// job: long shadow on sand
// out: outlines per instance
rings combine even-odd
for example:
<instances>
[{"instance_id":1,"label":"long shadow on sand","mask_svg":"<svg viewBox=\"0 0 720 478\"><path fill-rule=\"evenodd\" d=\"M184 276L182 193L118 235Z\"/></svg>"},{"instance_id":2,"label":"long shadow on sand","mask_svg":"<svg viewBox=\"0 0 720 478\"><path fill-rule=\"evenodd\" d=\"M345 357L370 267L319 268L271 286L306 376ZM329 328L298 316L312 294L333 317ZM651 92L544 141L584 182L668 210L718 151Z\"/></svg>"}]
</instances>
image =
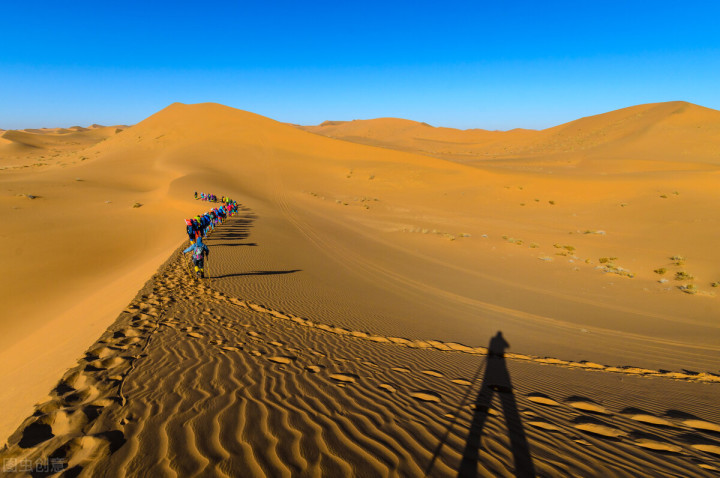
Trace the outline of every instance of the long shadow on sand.
<instances>
[{"instance_id":1,"label":"long shadow on sand","mask_svg":"<svg viewBox=\"0 0 720 478\"><path fill-rule=\"evenodd\" d=\"M254 276L277 275L289 274L299 272L303 270L288 270L284 271L254 271L250 272L238 273L226 274L217 276L213 276L213 278L241 277L242 276Z\"/></svg>"},{"instance_id":2,"label":"long shadow on sand","mask_svg":"<svg viewBox=\"0 0 720 478\"><path fill-rule=\"evenodd\" d=\"M463 478L478 477L477 471L482 433L489 414L489 410L495 393L499 396L510 441L510 446L515 465L514 474L518 477L535 477L535 472L529 447L515 399L511 382L504 356L504 352L509 346L501 332L499 332L490 340L487 359L483 361L486 365L482 383L474 404L474 414L470 427L457 476ZM434 464L455 422L454 420L449 426L445 435L438 446L426 471L426 476L430 476ZM456 418L462 408L470 392L469 390L455 413ZM483 365L482 362L473 380L475 384Z\"/></svg>"},{"instance_id":3,"label":"long shadow on sand","mask_svg":"<svg viewBox=\"0 0 720 478\"><path fill-rule=\"evenodd\" d=\"M223 226L212 233L211 238L213 242L225 240L228 241L235 241L244 239L249 236L249 232L257 216L246 209L242 209L245 213L230 219ZM234 244L225 244L228 245L236 245Z\"/></svg>"}]
</instances>

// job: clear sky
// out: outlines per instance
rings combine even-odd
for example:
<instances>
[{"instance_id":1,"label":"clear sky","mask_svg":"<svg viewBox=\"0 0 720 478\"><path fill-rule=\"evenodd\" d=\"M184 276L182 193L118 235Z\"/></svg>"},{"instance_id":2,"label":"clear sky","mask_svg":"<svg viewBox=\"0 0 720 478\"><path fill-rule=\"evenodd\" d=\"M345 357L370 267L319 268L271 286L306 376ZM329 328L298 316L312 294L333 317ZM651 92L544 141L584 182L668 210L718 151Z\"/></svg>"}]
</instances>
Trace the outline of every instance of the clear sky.
<instances>
[{"instance_id":1,"label":"clear sky","mask_svg":"<svg viewBox=\"0 0 720 478\"><path fill-rule=\"evenodd\" d=\"M326 120L362 119L391 116L423 121L436 126L496 129L548 127L582 117L642 103L683 100L720 110L720 1L608 0L541 1L367 0L360 2L314 0L310 1L134 1L39 0L33 2L5 1L0 13L0 129L101 124L133 124L172 103L217 102L288 122L313 125Z\"/></svg>"}]
</instances>

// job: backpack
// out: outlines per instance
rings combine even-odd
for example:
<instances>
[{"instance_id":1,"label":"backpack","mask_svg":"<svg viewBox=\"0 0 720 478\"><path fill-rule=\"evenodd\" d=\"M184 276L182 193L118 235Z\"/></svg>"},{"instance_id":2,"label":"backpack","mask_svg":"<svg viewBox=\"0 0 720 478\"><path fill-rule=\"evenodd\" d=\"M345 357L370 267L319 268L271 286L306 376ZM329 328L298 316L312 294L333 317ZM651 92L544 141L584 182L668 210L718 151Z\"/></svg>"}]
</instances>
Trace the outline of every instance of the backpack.
<instances>
[{"instance_id":1,"label":"backpack","mask_svg":"<svg viewBox=\"0 0 720 478\"><path fill-rule=\"evenodd\" d=\"M202 247L198 247L196 246L192 253L192 258L196 260L200 260L203 259L204 251L204 246Z\"/></svg>"}]
</instances>

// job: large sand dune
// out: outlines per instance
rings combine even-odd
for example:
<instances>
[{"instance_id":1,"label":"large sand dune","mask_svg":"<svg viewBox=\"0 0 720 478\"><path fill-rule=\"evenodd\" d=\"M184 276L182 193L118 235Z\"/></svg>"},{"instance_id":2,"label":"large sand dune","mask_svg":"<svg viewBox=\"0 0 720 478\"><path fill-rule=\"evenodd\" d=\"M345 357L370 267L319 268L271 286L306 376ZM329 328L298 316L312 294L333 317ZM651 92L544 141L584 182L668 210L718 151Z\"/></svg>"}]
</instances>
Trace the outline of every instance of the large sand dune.
<instances>
[{"instance_id":1,"label":"large sand dune","mask_svg":"<svg viewBox=\"0 0 720 478\"><path fill-rule=\"evenodd\" d=\"M588 172L584 167L589 160L601 160L598 172L609 173L619 167L623 171L629 171L635 166L642 171L658 168L683 168L691 166L676 163L697 163L720 164L720 153L715 146L720 140L720 112L685 102L670 102L635 106L574 121L540 131L518 129L507 131L461 130L431 126L423 123L391 118L348 121L329 121L317 126L300 126L304 130L338 139L408 151L475 164L482 160L485 167L494 164L502 167L539 166L572 169ZM624 164L616 164L616 160L622 160ZM502 162L489 161L502 158Z\"/></svg>"},{"instance_id":2,"label":"large sand dune","mask_svg":"<svg viewBox=\"0 0 720 478\"><path fill-rule=\"evenodd\" d=\"M74 145L44 166L2 170L3 250L11 250L3 279L3 382L14 384L0 392L2 436L13 433L3 456L41 458L54 450L88 472L137 475L153 468L157 473L273 475L361 472L366 474L449 475L475 465L477 444L467 430L483 430L479 469L492 475L527 469L544 474L633 475L644 469L700 476L719 462L717 384L720 380L720 308L713 284L720 282L718 165L719 112L680 102L628 108L541 131L457 131L398 120L341 123L312 128L315 134L253 114L213 104L171 106L136 125L84 146ZM244 204L244 211L212 236L211 279L201 284L188 279L175 255L96 342L145 281L184 240L182 219L208 207L192 199L194 190L228 195ZM49 147L43 138L100 133L101 127L71 132L5 132L16 164L19 145ZM503 360L491 357L476 376L490 340L499 330L513 347ZM489 390L497 391L494 412L482 413ZM21 422L41 400L38 415Z\"/></svg>"}]
</instances>

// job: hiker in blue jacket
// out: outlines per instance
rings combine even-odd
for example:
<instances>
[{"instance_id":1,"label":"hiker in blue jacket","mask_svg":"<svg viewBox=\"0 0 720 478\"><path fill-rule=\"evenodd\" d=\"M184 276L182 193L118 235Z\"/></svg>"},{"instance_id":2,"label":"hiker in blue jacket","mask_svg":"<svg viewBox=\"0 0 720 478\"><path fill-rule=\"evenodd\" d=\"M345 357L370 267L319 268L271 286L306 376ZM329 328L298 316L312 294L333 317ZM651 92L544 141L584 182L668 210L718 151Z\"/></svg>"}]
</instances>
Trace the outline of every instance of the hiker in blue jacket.
<instances>
[{"instance_id":1,"label":"hiker in blue jacket","mask_svg":"<svg viewBox=\"0 0 720 478\"><path fill-rule=\"evenodd\" d=\"M183 251L183 253L191 252L191 257L194 265L194 269L199 278L204 278L204 261L205 257L209 257L209 248L202 242L202 238L198 237L195 244L191 244L188 248Z\"/></svg>"}]
</instances>

